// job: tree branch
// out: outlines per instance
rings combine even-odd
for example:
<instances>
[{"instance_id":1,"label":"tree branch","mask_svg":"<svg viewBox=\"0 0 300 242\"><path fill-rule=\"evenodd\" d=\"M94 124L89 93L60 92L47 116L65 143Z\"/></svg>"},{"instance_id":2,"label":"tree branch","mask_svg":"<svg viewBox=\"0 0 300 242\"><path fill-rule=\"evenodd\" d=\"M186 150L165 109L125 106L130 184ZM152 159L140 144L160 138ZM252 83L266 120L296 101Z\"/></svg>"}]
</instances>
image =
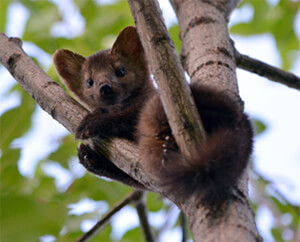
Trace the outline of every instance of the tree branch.
<instances>
[{"instance_id":1,"label":"tree branch","mask_svg":"<svg viewBox=\"0 0 300 242\"><path fill-rule=\"evenodd\" d=\"M78 239L75 241L80 242L82 242L87 241L95 235L99 230L103 228L103 227L110 219L110 218L124 207L132 202L135 202L140 200L143 195L143 191L139 191L135 190L127 196L121 201L116 205L101 218L93 227L82 236Z\"/></svg>"},{"instance_id":2,"label":"tree branch","mask_svg":"<svg viewBox=\"0 0 300 242\"><path fill-rule=\"evenodd\" d=\"M0 61L8 70L24 89L27 93L28 92L43 109L72 133L74 133L80 122L88 112L84 107L72 98L37 65L23 50L20 46L21 40L13 38L9 38L4 34L0 34ZM166 196L176 204L178 204L177 199L171 194L167 194L164 187L159 186L159 184L140 167L138 146L128 140L115 138L108 142L96 137L84 141L94 150L105 150L109 152L109 160L130 176L145 186L148 190L162 194Z\"/></svg>"},{"instance_id":3,"label":"tree branch","mask_svg":"<svg viewBox=\"0 0 300 242\"><path fill-rule=\"evenodd\" d=\"M226 20L226 14L232 9L227 9L222 5L209 4L215 2L206 0L196 1L188 1L172 0L173 6L177 6L176 12L179 18L183 43L183 58L185 66L193 81L200 80L204 83L229 92L239 101L235 72L235 64L233 52L227 31ZM171 110L168 116L176 140L184 154L188 154L190 146L200 137L204 137L204 130L197 119L197 110L191 111L190 106L194 106L183 72L162 21L157 2L147 1L130 0L129 2L138 27L138 30L151 65L152 72L157 80L165 110ZM193 198L185 200L183 204L178 204L175 197L170 194L166 194L139 166L138 161L139 157L137 147L130 142L119 139L113 139L111 143L107 144L107 148L110 152L110 158L112 162L129 175L146 186L150 190L164 194L184 211L188 218L196 241L205 238L205 240L231 240L233 237L245 241L252 241L256 239L256 230L252 212L246 197L237 192L235 201L221 208L222 216L216 218L203 208L195 206ZM0 35L0 60L30 95L38 102L41 107L67 128L70 132L74 132L79 123L87 112L83 107L70 97L33 62L14 41L10 40L4 35ZM86 141L95 147L104 145L99 138ZM244 194L247 194L247 181L244 176L240 186ZM178 115L175 110L184 111ZM220 7L224 7L224 11L220 13ZM194 128L186 130L186 126ZM145 31L142 26L147 26Z\"/></svg>"},{"instance_id":4,"label":"tree branch","mask_svg":"<svg viewBox=\"0 0 300 242\"><path fill-rule=\"evenodd\" d=\"M37 65L21 48L21 40L14 38L9 38L4 34L0 34L0 61L8 70L24 89L27 92L32 96L41 107L45 111L72 133L74 133L81 120L88 112L85 108L72 98ZM117 166L132 177L144 185L149 189L155 192L161 192L155 188L155 182L139 167L138 158L139 160L138 149L133 143L126 140L118 139L112 139L110 143L104 142L100 138L86 139L86 143L96 150L98 150L104 147L110 154L110 160Z\"/></svg>"},{"instance_id":5,"label":"tree branch","mask_svg":"<svg viewBox=\"0 0 300 242\"><path fill-rule=\"evenodd\" d=\"M181 210L180 215L180 222L182 234L182 238L181 240L182 242L186 242L188 238L188 233L187 220L185 215Z\"/></svg>"},{"instance_id":6,"label":"tree branch","mask_svg":"<svg viewBox=\"0 0 300 242\"><path fill-rule=\"evenodd\" d=\"M232 10L232 6L236 5L237 1L210 0L188 1L174 0L170 0L173 7L178 18L180 27L180 34L182 42L181 59L184 67L191 78L191 82L199 82L217 89L225 91L239 104L240 108L244 109L238 93L236 73L236 67L233 47L229 37L227 25L227 14ZM214 216L211 212L200 206L198 209L189 210L189 205L194 203L189 200L186 205L182 203L182 208L186 215L189 221L193 235L195 240L214 241L258 241L257 233L253 213L247 198L248 191L247 186L247 173L245 172L238 185L240 190L236 194L237 199L216 209L223 212L218 216Z\"/></svg>"},{"instance_id":7,"label":"tree branch","mask_svg":"<svg viewBox=\"0 0 300 242\"><path fill-rule=\"evenodd\" d=\"M287 86L295 89L300 90L300 77L297 76L292 73L283 70L263 62L256 59L240 53L235 49L234 48L234 53L237 67L253 73L255 73L259 75L267 78L270 80L283 84Z\"/></svg>"},{"instance_id":8,"label":"tree branch","mask_svg":"<svg viewBox=\"0 0 300 242\"><path fill-rule=\"evenodd\" d=\"M44 110L65 127L71 132L73 133L83 117L87 114L88 111L72 98L38 66L36 64L30 57L25 54L21 47L21 40L14 38L7 38L4 33L0 33L0 61L8 70L24 89L28 93L32 96L41 107Z\"/></svg>"},{"instance_id":9,"label":"tree branch","mask_svg":"<svg viewBox=\"0 0 300 242\"><path fill-rule=\"evenodd\" d=\"M205 0L193 1L170 0L173 7L178 18L180 27L180 36L182 41L181 60L185 69L191 78L191 82L200 82L206 85L211 86L216 89L225 90L239 101L236 77L236 67L234 59L233 48L231 44L227 28L227 12L231 11L231 7L228 10L226 7L235 5L237 1L231 0L232 1L215 0L209 1Z\"/></svg>"},{"instance_id":10,"label":"tree branch","mask_svg":"<svg viewBox=\"0 0 300 242\"><path fill-rule=\"evenodd\" d=\"M148 216L146 204L145 199L145 192L143 192L143 193L138 200L135 201L135 205L138 215L140 223L141 229L142 229L145 241L150 242L154 242L155 240L154 236L149 223L148 220Z\"/></svg>"},{"instance_id":11,"label":"tree branch","mask_svg":"<svg viewBox=\"0 0 300 242\"><path fill-rule=\"evenodd\" d=\"M189 88L184 76L184 72L177 55L174 46L167 30L157 1L155 0L147 0L143 1L135 0L128 0L137 28L137 29L153 74L159 89L160 97L170 125L174 137L182 153L187 156L191 156L190 152L195 145L205 139L205 131L196 108Z\"/></svg>"}]
</instances>

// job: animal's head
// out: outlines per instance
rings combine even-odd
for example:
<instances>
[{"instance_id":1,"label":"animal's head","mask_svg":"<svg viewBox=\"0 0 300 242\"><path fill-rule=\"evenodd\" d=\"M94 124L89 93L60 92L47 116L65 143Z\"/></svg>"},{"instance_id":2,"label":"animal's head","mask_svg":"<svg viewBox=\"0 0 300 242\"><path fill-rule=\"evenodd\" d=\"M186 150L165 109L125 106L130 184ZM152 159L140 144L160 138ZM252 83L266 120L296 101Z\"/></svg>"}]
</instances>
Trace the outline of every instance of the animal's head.
<instances>
[{"instance_id":1,"label":"animal's head","mask_svg":"<svg viewBox=\"0 0 300 242\"><path fill-rule=\"evenodd\" d=\"M86 58L78 54L65 49L61 49L56 51L53 58L55 67L63 82L67 87L80 101L91 109L101 106L106 106L124 103L132 97L141 94L146 85L149 85L149 73L143 48L140 41L135 27L130 26L123 29L118 36L111 49L100 51Z\"/></svg>"}]
</instances>

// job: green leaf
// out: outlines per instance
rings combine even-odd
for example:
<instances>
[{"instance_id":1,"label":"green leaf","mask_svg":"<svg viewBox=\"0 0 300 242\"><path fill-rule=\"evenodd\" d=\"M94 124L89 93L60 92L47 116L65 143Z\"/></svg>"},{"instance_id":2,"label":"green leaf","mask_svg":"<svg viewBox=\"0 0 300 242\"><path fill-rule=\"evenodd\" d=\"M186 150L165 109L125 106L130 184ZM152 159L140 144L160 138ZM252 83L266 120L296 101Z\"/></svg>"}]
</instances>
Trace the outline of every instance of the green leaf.
<instances>
[{"instance_id":1,"label":"green leaf","mask_svg":"<svg viewBox=\"0 0 300 242\"><path fill-rule=\"evenodd\" d=\"M4 33L6 29L6 26L7 12L9 4L10 1L8 0L1 0L0 3L0 32L3 32Z\"/></svg>"},{"instance_id":2,"label":"green leaf","mask_svg":"<svg viewBox=\"0 0 300 242\"><path fill-rule=\"evenodd\" d=\"M270 5L266 0L245 0L241 6L245 6L245 4L252 5L254 12L253 18L249 22L245 23L239 23L231 27L230 32L234 34L249 36L249 35L253 35L269 33L274 37L277 47L282 59L282 69L289 70L292 66L296 58L296 55L292 55L293 51L299 51L300 46L300 42L295 33L294 28L296 16L299 11L300 5L299 1L286 0L282 0L275 6Z\"/></svg>"},{"instance_id":3,"label":"green leaf","mask_svg":"<svg viewBox=\"0 0 300 242\"><path fill-rule=\"evenodd\" d=\"M110 224L107 225L105 225L103 229L96 234L90 241L93 242L105 241L109 241L111 242L116 241L112 239L110 235L111 235L111 233L112 229Z\"/></svg>"},{"instance_id":4,"label":"green leaf","mask_svg":"<svg viewBox=\"0 0 300 242\"><path fill-rule=\"evenodd\" d=\"M108 46L103 46L102 41L103 37L108 35L112 35L117 36L121 29L126 26L134 24L127 1L119 1L114 4L97 6L93 1L85 0L76 0L75 2L80 9L81 14L86 20L86 26L85 31L82 37L86 45L90 46L92 50L92 53L99 49L108 48Z\"/></svg>"},{"instance_id":5,"label":"green leaf","mask_svg":"<svg viewBox=\"0 0 300 242\"><path fill-rule=\"evenodd\" d=\"M107 181L92 174L88 173L80 179L74 181L71 185L66 192L66 194L69 194L71 200L68 202L73 203L78 201L82 198L86 198L87 197L93 199L97 201L103 200L107 202L111 207L115 204L128 194L132 189L127 186L123 185L120 183Z\"/></svg>"},{"instance_id":6,"label":"green leaf","mask_svg":"<svg viewBox=\"0 0 300 242\"><path fill-rule=\"evenodd\" d=\"M254 118L253 120L252 118L253 125L254 123L255 131L256 135L257 135L261 134L267 130L267 125L262 121L256 118Z\"/></svg>"},{"instance_id":7,"label":"green leaf","mask_svg":"<svg viewBox=\"0 0 300 242\"><path fill-rule=\"evenodd\" d=\"M76 231L72 231L72 232L67 231L66 234L61 235L58 237L57 237L56 241L58 242L62 242L77 241L75 240L82 236L83 232L79 230ZM110 241L108 240L103 240L106 241Z\"/></svg>"},{"instance_id":8,"label":"green leaf","mask_svg":"<svg viewBox=\"0 0 300 242\"><path fill-rule=\"evenodd\" d=\"M8 147L11 142L15 139L22 136L26 131L28 131L31 125L31 116L34 110L36 105L33 99L26 93L22 94L22 101L20 106L9 110L3 114L0 118L0 125L1 135L0 144L0 148Z\"/></svg>"},{"instance_id":9,"label":"green leaf","mask_svg":"<svg viewBox=\"0 0 300 242\"><path fill-rule=\"evenodd\" d=\"M170 27L169 30L170 35L174 43L175 47L177 53L179 54L181 50L181 45L180 34L180 30L179 25L174 25Z\"/></svg>"},{"instance_id":10,"label":"green leaf","mask_svg":"<svg viewBox=\"0 0 300 242\"><path fill-rule=\"evenodd\" d=\"M2 149L2 155L0 161L0 194L4 195L9 194L14 194L18 193L21 189L21 188L24 183L25 178L21 176L18 170L18 168L17 163L20 156L20 149L15 149L6 148Z\"/></svg>"},{"instance_id":11,"label":"green leaf","mask_svg":"<svg viewBox=\"0 0 300 242\"><path fill-rule=\"evenodd\" d=\"M25 7L27 7L30 12L30 16L27 22L25 30L23 37L23 40L27 41L31 41L44 50L49 53L53 49L52 46L55 45L55 42L51 36L50 33L51 28L55 22L59 21L61 18L56 5L50 1L27 1L23 0L22 3Z\"/></svg>"},{"instance_id":12,"label":"green leaf","mask_svg":"<svg viewBox=\"0 0 300 242\"><path fill-rule=\"evenodd\" d=\"M35 180L38 182L39 182L37 187L36 187L32 193L33 196L38 197L42 197L45 201L58 200L58 193L54 182L54 178L50 177L43 176L43 177Z\"/></svg>"},{"instance_id":13,"label":"green leaf","mask_svg":"<svg viewBox=\"0 0 300 242\"><path fill-rule=\"evenodd\" d=\"M74 141L74 136L72 135L67 135L69 136L65 136L62 140L62 142L58 149L55 152L51 153L47 159L49 160L58 161L64 168L68 168L68 162L72 157L77 156L77 142Z\"/></svg>"},{"instance_id":14,"label":"green leaf","mask_svg":"<svg viewBox=\"0 0 300 242\"><path fill-rule=\"evenodd\" d=\"M126 232L124 236L122 238L122 242L131 242L140 241L144 241L144 238L141 230L138 226L137 228L132 229Z\"/></svg>"},{"instance_id":15,"label":"green leaf","mask_svg":"<svg viewBox=\"0 0 300 242\"><path fill-rule=\"evenodd\" d=\"M162 209L164 205L163 198L162 196L156 193L148 192L147 193L147 206L148 210L152 212L156 212Z\"/></svg>"},{"instance_id":16,"label":"green leaf","mask_svg":"<svg viewBox=\"0 0 300 242\"><path fill-rule=\"evenodd\" d=\"M276 242L280 242L283 241L281 234L282 230L281 232L279 229L272 228L271 231L272 234Z\"/></svg>"},{"instance_id":17,"label":"green leaf","mask_svg":"<svg viewBox=\"0 0 300 242\"><path fill-rule=\"evenodd\" d=\"M38 237L48 234L58 235L62 227L67 211L65 204L61 201L55 202L49 202L42 197L33 198L33 195L12 195L14 194L5 196L1 195L0 208L1 212L0 215L0 224L1 228L0 241L37 241Z\"/></svg>"}]
</instances>

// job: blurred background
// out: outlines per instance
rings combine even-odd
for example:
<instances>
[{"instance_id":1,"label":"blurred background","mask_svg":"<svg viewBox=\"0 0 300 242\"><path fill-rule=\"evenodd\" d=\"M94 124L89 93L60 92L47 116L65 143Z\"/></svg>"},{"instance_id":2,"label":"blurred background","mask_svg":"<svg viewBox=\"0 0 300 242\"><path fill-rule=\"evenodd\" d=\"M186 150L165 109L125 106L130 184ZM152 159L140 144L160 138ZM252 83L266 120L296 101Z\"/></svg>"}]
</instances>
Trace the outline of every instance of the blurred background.
<instances>
[{"instance_id":1,"label":"blurred background","mask_svg":"<svg viewBox=\"0 0 300 242\"><path fill-rule=\"evenodd\" d=\"M90 175L79 163L76 154L77 143L68 131L37 106L35 102L17 83L1 64L0 67L0 241L73 241L90 228L111 207L132 190L121 184ZM249 185L251 204L255 212L258 230L264 241L295 241L296 233L300 233L299 217L300 213L300 92L241 70L237 70L241 97L245 103L246 111L254 122L257 134L255 140L255 149L249 169L250 179ZM22 38L24 51L33 58L51 78L58 82L59 80L52 63L52 55L58 48L65 48L87 56L101 49L110 48L120 30L128 25L134 25L127 1L107 0L0 0L0 31L11 37ZM231 35L239 52L294 73L300 76L300 0L245 0L232 14L229 25ZM160 241L181 241L181 230L178 219L179 212L176 207L156 194L147 193L147 202L150 223ZM143 241L137 216L134 207L128 206L114 216L110 224L90 241ZM179 54L181 46L176 16L168 2L160 0L160 4L172 38Z\"/></svg>"}]
</instances>

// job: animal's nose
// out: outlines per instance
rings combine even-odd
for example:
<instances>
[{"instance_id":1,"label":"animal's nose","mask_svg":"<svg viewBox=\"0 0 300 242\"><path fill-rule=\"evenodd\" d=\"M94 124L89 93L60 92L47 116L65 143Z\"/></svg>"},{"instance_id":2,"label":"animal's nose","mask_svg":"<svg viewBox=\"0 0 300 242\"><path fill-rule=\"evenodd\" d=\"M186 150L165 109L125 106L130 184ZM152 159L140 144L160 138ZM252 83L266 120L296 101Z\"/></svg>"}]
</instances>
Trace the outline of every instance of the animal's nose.
<instances>
[{"instance_id":1,"label":"animal's nose","mask_svg":"<svg viewBox=\"0 0 300 242\"><path fill-rule=\"evenodd\" d=\"M111 95L113 92L112 86L109 84L104 84L100 86L99 90L102 96L103 95Z\"/></svg>"}]
</instances>

